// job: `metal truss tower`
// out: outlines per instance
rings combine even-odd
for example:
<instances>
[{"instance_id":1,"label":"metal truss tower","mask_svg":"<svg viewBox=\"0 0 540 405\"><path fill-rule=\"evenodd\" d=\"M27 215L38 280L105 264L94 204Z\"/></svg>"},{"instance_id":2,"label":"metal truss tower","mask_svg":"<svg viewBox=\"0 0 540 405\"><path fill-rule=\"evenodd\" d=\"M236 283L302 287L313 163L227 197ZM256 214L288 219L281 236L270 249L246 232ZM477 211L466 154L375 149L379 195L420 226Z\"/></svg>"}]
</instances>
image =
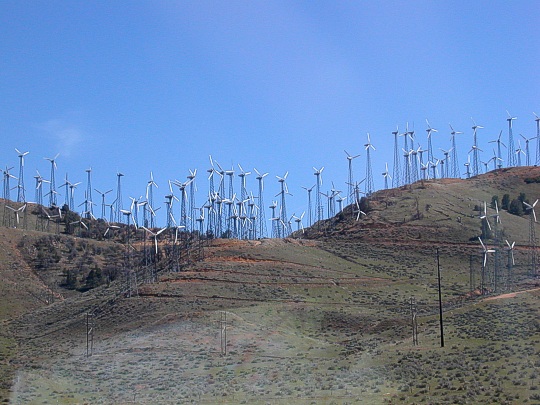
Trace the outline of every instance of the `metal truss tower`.
<instances>
[{"instance_id":1,"label":"metal truss tower","mask_svg":"<svg viewBox=\"0 0 540 405\"><path fill-rule=\"evenodd\" d=\"M196 189L195 180L197 169L190 171L190 175L188 177L190 189L189 187L189 205L190 221L190 225L189 230L193 232L197 229L195 224L196 218L195 194Z\"/></svg>"},{"instance_id":2,"label":"metal truss tower","mask_svg":"<svg viewBox=\"0 0 540 405\"><path fill-rule=\"evenodd\" d=\"M308 215L309 227L312 226L313 222L312 211L312 206L311 193L315 185L310 188L309 188L302 186L307 192L307 196L308 210L307 209ZM353 188L353 192L354 194L354 190Z\"/></svg>"},{"instance_id":3,"label":"metal truss tower","mask_svg":"<svg viewBox=\"0 0 540 405\"><path fill-rule=\"evenodd\" d=\"M375 150L375 148L371 143L370 139L370 135L369 133L367 134L368 142L363 146L365 146L366 152L366 196L370 196L373 192L374 190L374 186L372 170L370 151L370 148L374 150Z\"/></svg>"},{"instance_id":4,"label":"metal truss tower","mask_svg":"<svg viewBox=\"0 0 540 405\"><path fill-rule=\"evenodd\" d=\"M352 198L354 192L353 189L354 180L353 175L353 170L352 163L353 159L354 159L360 156L359 154L354 156L350 155L346 150L344 152L346 153L348 162L348 183L347 181L348 187L348 191L347 198Z\"/></svg>"},{"instance_id":5,"label":"metal truss tower","mask_svg":"<svg viewBox=\"0 0 540 405\"><path fill-rule=\"evenodd\" d=\"M454 178L461 178L460 170L459 167L458 156L456 147L456 143L455 136L458 134L462 134L462 132L456 131L453 128L450 124L449 124L451 131L451 150L452 154L451 161L451 176Z\"/></svg>"},{"instance_id":6,"label":"metal truss tower","mask_svg":"<svg viewBox=\"0 0 540 405\"><path fill-rule=\"evenodd\" d=\"M534 112L535 117L536 127L536 139L537 145L536 156L536 160L535 164L536 166L540 166L540 117L538 117Z\"/></svg>"},{"instance_id":7,"label":"metal truss tower","mask_svg":"<svg viewBox=\"0 0 540 405\"><path fill-rule=\"evenodd\" d=\"M122 199L121 182L121 178L125 175L117 171L117 191L115 203L116 207L115 208L116 222L121 223L122 221L122 212L123 208Z\"/></svg>"},{"instance_id":8,"label":"metal truss tower","mask_svg":"<svg viewBox=\"0 0 540 405\"><path fill-rule=\"evenodd\" d=\"M471 149L473 153L472 172L472 176L476 176L481 173L480 172L480 167L479 150L477 142L477 129L479 129L483 128L483 127L476 124L472 118L470 119L474 122L472 127L473 131L473 145Z\"/></svg>"},{"instance_id":9,"label":"metal truss tower","mask_svg":"<svg viewBox=\"0 0 540 405\"><path fill-rule=\"evenodd\" d=\"M86 170L87 174L87 187L85 203L85 215L87 219L89 219L93 217L93 207L92 192L91 179L91 175L92 169L90 168Z\"/></svg>"},{"instance_id":10,"label":"metal truss tower","mask_svg":"<svg viewBox=\"0 0 540 405\"><path fill-rule=\"evenodd\" d=\"M391 132L394 136L394 160L393 167L392 188L400 187L401 183L401 164L400 153L398 143L398 138L399 130L397 126L395 131Z\"/></svg>"},{"instance_id":11,"label":"metal truss tower","mask_svg":"<svg viewBox=\"0 0 540 405\"><path fill-rule=\"evenodd\" d=\"M269 173L260 174L255 168L254 170L257 174L256 180L258 181L258 205L259 209L257 218L259 223L258 229L259 237L263 238L267 236L267 231L265 213L265 208L263 195L264 187L264 179Z\"/></svg>"},{"instance_id":12,"label":"metal truss tower","mask_svg":"<svg viewBox=\"0 0 540 405\"><path fill-rule=\"evenodd\" d=\"M518 118L516 117L512 117L507 110L508 118L507 117L508 125L508 167L512 167L516 166L516 157L514 144L512 122L514 120Z\"/></svg>"},{"instance_id":13,"label":"metal truss tower","mask_svg":"<svg viewBox=\"0 0 540 405\"><path fill-rule=\"evenodd\" d=\"M289 194L287 186L285 181L288 175L287 171L283 177L276 176L280 185L281 190L279 194L281 195L280 220L278 225L282 228L283 232L282 233L282 237L285 237L293 232L287 215L286 206L286 199L284 195Z\"/></svg>"},{"instance_id":14,"label":"metal truss tower","mask_svg":"<svg viewBox=\"0 0 540 405\"><path fill-rule=\"evenodd\" d=\"M321 167L321 169L317 169L313 166L314 172L315 170L314 174L316 177L316 208L315 206L316 222L322 221L323 217L323 208L321 196L321 192L320 188L322 184L322 172L324 169L324 167Z\"/></svg>"},{"instance_id":15,"label":"metal truss tower","mask_svg":"<svg viewBox=\"0 0 540 405\"><path fill-rule=\"evenodd\" d=\"M50 180L49 201L49 206L52 207L57 205L57 201L56 196L57 192L56 191L55 176L55 172L57 167L56 162L56 160L59 155L58 153L54 158L44 158L45 160L49 160L51 164Z\"/></svg>"},{"instance_id":16,"label":"metal truss tower","mask_svg":"<svg viewBox=\"0 0 540 405\"><path fill-rule=\"evenodd\" d=\"M19 160L19 172L18 183L17 187L18 191L17 202L26 202L25 198L24 175L24 156L25 156L30 152L21 152L17 149L15 149L18 154Z\"/></svg>"}]
</instances>

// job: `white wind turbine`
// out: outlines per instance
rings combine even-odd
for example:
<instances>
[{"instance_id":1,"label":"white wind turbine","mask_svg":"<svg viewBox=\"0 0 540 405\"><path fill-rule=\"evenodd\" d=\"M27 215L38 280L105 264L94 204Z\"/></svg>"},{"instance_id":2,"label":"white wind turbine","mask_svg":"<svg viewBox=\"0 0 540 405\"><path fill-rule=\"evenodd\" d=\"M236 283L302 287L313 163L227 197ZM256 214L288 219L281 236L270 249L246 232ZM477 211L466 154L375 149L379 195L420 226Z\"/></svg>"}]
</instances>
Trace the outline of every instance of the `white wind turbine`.
<instances>
[{"instance_id":1,"label":"white wind turbine","mask_svg":"<svg viewBox=\"0 0 540 405\"><path fill-rule=\"evenodd\" d=\"M477 139L477 130L483 128L483 126L477 125L473 118L471 116L471 120L473 121L473 127L472 125L473 133L473 145L471 151L473 151L473 168L472 172L473 176L477 176L480 173L479 168L479 162L480 164L478 151L482 151L478 148Z\"/></svg>"},{"instance_id":2,"label":"white wind turbine","mask_svg":"<svg viewBox=\"0 0 540 405\"><path fill-rule=\"evenodd\" d=\"M535 164L536 166L540 166L540 118L537 114L533 112L534 116L535 114L536 130L537 147L536 156L536 160Z\"/></svg>"},{"instance_id":3,"label":"white wind turbine","mask_svg":"<svg viewBox=\"0 0 540 405\"><path fill-rule=\"evenodd\" d=\"M352 190L353 178L353 172L352 161L360 156L360 154L356 155L350 155L345 149L344 151L347 156L346 156L348 163L348 185L349 183L348 192L348 196L346 197L352 198L353 188Z\"/></svg>"},{"instance_id":4,"label":"white wind turbine","mask_svg":"<svg viewBox=\"0 0 540 405\"><path fill-rule=\"evenodd\" d=\"M456 146L455 135L463 133L459 131L455 131L451 124L449 124L451 131L451 143L452 151L453 151L451 160L452 162L452 177L457 178L461 178L459 166L458 157Z\"/></svg>"},{"instance_id":5,"label":"white wind turbine","mask_svg":"<svg viewBox=\"0 0 540 405\"><path fill-rule=\"evenodd\" d=\"M426 133L427 131L428 151L428 161L432 162L434 159L432 144L432 134L433 132L437 132L439 131L433 128L432 128L427 118L426 121L427 126Z\"/></svg>"},{"instance_id":6,"label":"white wind turbine","mask_svg":"<svg viewBox=\"0 0 540 405\"><path fill-rule=\"evenodd\" d=\"M388 164L386 162L385 164L385 170L382 174L384 178L384 185L385 189L388 189L388 179L389 177L391 181L392 179L392 178L389 174L388 168Z\"/></svg>"},{"instance_id":7,"label":"white wind turbine","mask_svg":"<svg viewBox=\"0 0 540 405\"><path fill-rule=\"evenodd\" d=\"M371 160L370 152L370 148L374 150L376 149L371 143L370 139L370 135L371 134L367 133L367 137L368 141L364 146L366 150L366 195L369 196L373 193L374 189Z\"/></svg>"},{"instance_id":8,"label":"white wind turbine","mask_svg":"<svg viewBox=\"0 0 540 405\"><path fill-rule=\"evenodd\" d=\"M319 169L313 167L314 173L316 177L316 212L316 218L317 222L321 221L323 216L323 209L322 204L321 193L320 188L322 184L322 173L324 169L324 166Z\"/></svg>"},{"instance_id":9,"label":"white wind turbine","mask_svg":"<svg viewBox=\"0 0 540 405\"><path fill-rule=\"evenodd\" d=\"M14 208L6 204L6 206L5 207L12 211L14 214L16 219L16 223L15 228L17 228L20 222L20 214L24 212L26 208L27 205L25 204L17 209Z\"/></svg>"},{"instance_id":10,"label":"white wind turbine","mask_svg":"<svg viewBox=\"0 0 540 405\"><path fill-rule=\"evenodd\" d=\"M510 113L506 111L508 115L507 122L508 120L508 128L509 133L508 142L508 165L509 167L513 167L517 164L516 163L514 152L514 144L513 133L512 122L518 118L516 117L512 117Z\"/></svg>"},{"instance_id":11,"label":"white wind turbine","mask_svg":"<svg viewBox=\"0 0 540 405\"><path fill-rule=\"evenodd\" d=\"M362 215L366 216L367 214L360 209L360 206L358 201L356 201L356 210L353 211L353 213L357 213L356 220L357 222L361 218L361 214Z\"/></svg>"},{"instance_id":12,"label":"white wind turbine","mask_svg":"<svg viewBox=\"0 0 540 405\"><path fill-rule=\"evenodd\" d=\"M535 139L537 139L536 135L535 137L527 138L521 134L520 135L525 141L526 146L525 147L526 165L527 166L531 166L530 151L529 144L530 140Z\"/></svg>"},{"instance_id":13,"label":"white wind turbine","mask_svg":"<svg viewBox=\"0 0 540 405\"><path fill-rule=\"evenodd\" d=\"M56 154L54 158L49 158L45 157L44 159L49 161L51 164L50 188L49 193L49 206L51 207L56 206L57 202L56 197L55 174L56 168L57 170L56 159L58 158L59 154L60 153Z\"/></svg>"},{"instance_id":14,"label":"white wind turbine","mask_svg":"<svg viewBox=\"0 0 540 405\"><path fill-rule=\"evenodd\" d=\"M303 234L304 232L304 228L302 222L302 220L305 214L305 212L303 212L300 217L297 217L294 213L292 217L292 219L293 217L297 225L297 231L299 231L301 227L302 231Z\"/></svg>"},{"instance_id":15,"label":"white wind turbine","mask_svg":"<svg viewBox=\"0 0 540 405\"><path fill-rule=\"evenodd\" d=\"M153 191L153 187L158 188L159 188L157 184L155 183L153 175L153 173L151 170L150 175L150 179L147 183L146 192L146 201L148 202L148 206L147 206L149 210L154 210ZM154 215L151 215L150 220L150 228L154 228Z\"/></svg>"},{"instance_id":16,"label":"white wind turbine","mask_svg":"<svg viewBox=\"0 0 540 405\"><path fill-rule=\"evenodd\" d=\"M485 293L485 286L486 268L488 259L488 255L489 253L493 253L496 251L493 249L488 249L485 245L480 237L477 238L480 242L482 247L483 257L482 263L481 282L481 294L484 295Z\"/></svg>"},{"instance_id":17,"label":"white wind turbine","mask_svg":"<svg viewBox=\"0 0 540 405\"><path fill-rule=\"evenodd\" d=\"M517 159L517 166L520 167L522 166L521 155L521 154L525 154L525 153L521 147L520 140L518 140L518 147L515 152Z\"/></svg>"},{"instance_id":18,"label":"white wind turbine","mask_svg":"<svg viewBox=\"0 0 540 405\"><path fill-rule=\"evenodd\" d=\"M19 160L19 169L18 186L17 184L18 191L17 202L25 202L25 198L24 175L24 156L25 156L29 153L28 151L24 152L19 151L16 147L15 150L18 154Z\"/></svg>"},{"instance_id":19,"label":"white wind turbine","mask_svg":"<svg viewBox=\"0 0 540 405\"><path fill-rule=\"evenodd\" d=\"M490 141L487 143L497 143L497 165L499 169L502 168L502 164L501 145L505 147L506 149L506 145L501 141L502 133L503 131L501 130L497 139L495 140Z\"/></svg>"},{"instance_id":20,"label":"white wind turbine","mask_svg":"<svg viewBox=\"0 0 540 405\"><path fill-rule=\"evenodd\" d=\"M265 173L261 174L255 167L254 170L257 175L256 179L258 182L258 204L259 210L258 214L259 230L258 229L260 238L266 237L267 233L265 218L265 209L263 196L264 186L264 179L269 173Z\"/></svg>"},{"instance_id":21,"label":"white wind turbine","mask_svg":"<svg viewBox=\"0 0 540 405\"><path fill-rule=\"evenodd\" d=\"M101 195L102 199L102 205L101 214L101 218L104 219L106 218L106 209L105 198L106 194L107 194L113 191L112 189L108 190L109 191L101 192L100 190L96 189L94 189L97 193Z\"/></svg>"},{"instance_id":22,"label":"white wind turbine","mask_svg":"<svg viewBox=\"0 0 540 405\"><path fill-rule=\"evenodd\" d=\"M151 234L154 239L154 244L156 257L158 253L158 244L157 237L163 232L167 229L166 227L162 228L156 232L154 232L151 230L145 227L143 227L144 230Z\"/></svg>"},{"instance_id":23,"label":"white wind turbine","mask_svg":"<svg viewBox=\"0 0 540 405\"><path fill-rule=\"evenodd\" d=\"M467 157L467 162L463 164L466 168L466 173L467 179L469 179L471 174L470 171L470 154L468 154Z\"/></svg>"},{"instance_id":24,"label":"white wind turbine","mask_svg":"<svg viewBox=\"0 0 540 405\"><path fill-rule=\"evenodd\" d=\"M505 240L507 247L508 254L507 269L507 288L511 288L510 287L513 283L513 266L515 265L514 254L515 245L515 241L510 244L508 240Z\"/></svg>"}]
</instances>

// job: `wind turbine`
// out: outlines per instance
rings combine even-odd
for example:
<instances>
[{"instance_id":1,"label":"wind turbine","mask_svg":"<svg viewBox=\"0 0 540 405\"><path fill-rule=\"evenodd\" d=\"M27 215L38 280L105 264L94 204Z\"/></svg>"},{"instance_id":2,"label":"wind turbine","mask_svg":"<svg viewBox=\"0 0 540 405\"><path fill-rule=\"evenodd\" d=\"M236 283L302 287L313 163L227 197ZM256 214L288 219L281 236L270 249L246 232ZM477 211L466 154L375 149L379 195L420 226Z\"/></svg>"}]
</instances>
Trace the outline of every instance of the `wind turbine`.
<instances>
[{"instance_id":1,"label":"wind turbine","mask_svg":"<svg viewBox=\"0 0 540 405\"><path fill-rule=\"evenodd\" d=\"M70 183L69 186L69 207L70 211L74 211L75 210L74 203L74 192L76 188L82 182L77 182L75 183Z\"/></svg>"},{"instance_id":2,"label":"wind turbine","mask_svg":"<svg viewBox=\"0 0 540 405\"><path fill-rule=\"evenodd\" d=\"M295 216L295 214L293 214L292 219L293 217L297 225L297 233L300 229L300 228L302 229L302 233L304 233L304 228L302 222L302 220L304 216L305 212L303 212L300 217Z\"/></svg>"},{"instance_id":3,"label":"wind turbine","mask_svg":"<svg viewBox=\"0 0 540 405\"><path fill-rule=\"evenodd\" d=\"M27 205L25 204L17 209L14 208L6 204L6 206L5 207L12 211L14 214L16 218L16 223L15 228L17 228L20 222L20 218L19 214L20 214L25 211Z\"/></svg>"},{"instance_id":4,"label":"wind turbine","mask_svg":"<svg viewBox=\"0 0 540 405\"><path fill-rule=\"evenodd\" d=\"M508 140L508 166L513 168L516 164L516 157L514 154L514 148L513 131L512 124L513 120L517 119L517 117L512 117L510 113L506 110L508 117L507 119L508 123L508 133L509 131Z\"/></svg>"},{"instance_id":5,"label":"wind turbine","mask_svg":"<svg viewBox=\"0 0 540 405\"><path fill-rule=\"evenodd\" d=\"M311 193L315 185L311 186L313 187L308 188L304 186L301 187L306 190L307 194L307 198L308 208L307 213L308 211L308 226L311 226L313 222L312 221L312 208Z\"/></svg>"},{"instance_id":6,"label":"wind turbine","mask_svg":"<svg viewBox=\"0 0 540 405\"><path fill-rule=\"evenodd\" d=\"M152 210L154 209L153 191L153 187L158 188L159 188L157 184L155 183L153 175L153 173L151 170L150 174L150 178L147 183L146 190L146 200L148 203L148 208ZM150 228L154 228L155 226L154 221L154 217L155 216L151 215L150 220Z\"/></svg>"},{"instance_id":7,"label":"wind turbine","mask_svg":"<svg viewBox=\"0 0 540 405\"><path fill-rule=\"evenodd\" d=\"M537 138L535 137L527 138L521 134L520 135L525 141L526 145L525 149L526 161L526 166L531 166L530 153L529 144L530 140L535 139Z\"/></svg>"},{"instance_id":8,"label":"wind turbine","mask_svg":"<svg viewBox=\"0 0 540 405\"><path fill-rule=\"evenodd\" d=\"M116 213L116 221L119 223L123 222L122 221L122 215L123 205L122 200L121 183L121 179L124 175L123 173L117 172L117 195L115 201L116 205L115 209Z\"/></svg>"},{"instance_id":9,"label":"wind turbine","mask_svg":"<svg viewBox=\"0 0 540 405\"><path fill-rule=\"evenodd\" d=\"M106 210L105 197L107 193L114 191L111 189L105 192L102 192L97 189L95 189L96 192L101 195L102 199L102 205L101 214L101 218L104 219L106 218Z\"/></svg>"},{"instance_id":10,"label":"wind turbine","mask_svg":"<svg viewBox=\"0 0 540 405\"><path fill-rule=\"evenodd\" d=\"M482 126L476 124L476 123L472 117L471 118L472 122L473 120L473 127L472 125L473 133L473 145L471 151L473 151L473 168L472 172L473 176L477 176L480 172L479 171L479 163L480 163L478 151L482 151L478 148L477 139L477 130L483 128Z\"/></svg>"},{"instance_id":11,"label":"wind turbine","mask_svg":"<svg viewBox=\"0 0 540 405\"><path fill-rule=\"evenodd\" d=\"M525 207L525 211L529 214L529 235L530 255L531 275L536 276L536 255L537 245L535 229L535 223L537 222L536 215L534 209L539 200L537 199L532 205L524 201L523 203Z\"/></svg>"},{"instance_id":12,"label":"wind turbine","mask_svg":"<svg viewBox=\"0 0 540 405\"><path fill-rule=\"evenodd\" d=\"M8 168L7 165L5 171L4 169L3 184L3 196L4 200L11 200L10 195L11 188L10 185L10 178L16 179L16 177L9 173L9 171L14 168L12 167Z\"/></svg>"},{"instance_id":13,"label":"wind turbine","mask_svg":"<svg viewBox=\"0 0 540 405\"><path fill-rule=\"evenodd\" d=\"M390 175L389 176L388 165L389 164L385 163L385 170L382 174L384 178L384 185L385 189L388 189L388 178L390 177L390 180L392 180L392 176L391 178Z\"/></svg>"},{"instance_id":14,"label":"wind turbine","mask_svg":"<svg viewBox=\"0 0 540 405\"><path fill-rule=\"evenodd\" d=\"M348 184L352 184L353 182L353 170L352 163L353 159L354 159L360 156L360 154L354 156L349 154L345 149L344 151L347 156L346 156L348 163ZM348 197L351 197L353 191L351 186L349 186L348 191Z\"/></svg>"},{"instance_id":15,"label":"wind turbine","mask_svg":"<svg viewBox=\"0 0 540 405\"><path fill-rule=\"evenodd\" d=\"M18 186L17 184L18 191L17 202L25 202L25 198L24 175L24 156L25 156L29 153L28 151L24 152L19 151L16 147L15 150L18 154L19 160L19 169Z\"/></svg>"},{"instance_id":16,"label":"wind turbine","mask_svg":"<svg viewBox=\"0 0 540 405\"><path fill-rule=\"evenodd\" d=\"M459 166L457 150L456 145L455 136L463 133L459 131L455 131L451 124L449 124L451 131L451 141L452 151L453 151L451 160L452 162L452 177L455 178L461 178Z\"/></svg>"},{"instance_id":17,"label":"wind turbine","mask_svg":"<svg viewBox=\"0 0 540 405\"><path fill-rule=\"evenodd\" d=\"M90 206L86 206L86 210L88 217L86 218L93 217L94 217L93 212L92 193L91 176L92 168L88 168L90 169L86 169L87 175L87 185L86 200L90 202Z\"/></svg>"},{"instance_id":18,"label":"wind turbine","mask_svg":"<svg viewBox=\"0 0 540 405\"><path fill-rule=\"evenodd\" d=\"M313 167L314 173L316 177L316 212L316 218L317 222L322 221L323 211L320 188L322 185L322 173L324 169L324 166L319 169Z\"/></svg>"},{"instance_id":19,"label":"wind turbine","mask_svg":"<svg viewBox=\"0 0 540 405\"><path fill-rule=\"evenodd\" d=\"M114 225L110 223L105 219L104 219L107 225L107 228L103 236L103 237L107 237L111 229L119 229L120 227L116 225Z\"/></svg>"},{"instance_id":20,"label":"wind turbine","mask_svg":"<svg viewBox=\"0 0 540 405\"><path fill-rule=\"evenodd\" d=\"M471 174L470 171L470 152L467 156L467 162L463 164L466 168L466 178L469 179Z\"/></svg>"},{"instance_id":21,"label":"wind turbine","mask_svg":"<svg viewBox=\"0 0 540 405\"><path fill-rule=\"evenodd\" d=\"M518 147L515 152L515 153L517 157L517 166L520 167L522 166L521 155L521 154L525 154L521 147L520 140L518 140Z\"/></svg>"},{"instance_id":22,"label":"wind turbine","mask_svg":"<svg viewBox=\"0 0 540 405\"><path fill-rule=\"evenodd\" d=\"M537 114L533 112L534 116L535 114L536 130L537 147L536 156L536 161L535 165L538 166L540 165L540 118Z\"/></svg>"},{"instance_id":23,"label":"wind turbine","mask_svg":"<svg viewBox=\"0 0 540 405\"><path fill-rule=\"evenodd\" d=\"M156 259L157 259L158 249L158 244L157 237L168 228L162 228L156 232L154 232L151 230L145 227L143 227L144 230L151 234L154 239L154 243Z\"/></svg>"},{"instance_id":24,"label":"wind turbine","mask_svg":"<svg viewBox=\"0 0 540 405\"><path fill-rule=\"evenodd\" d=\"M369 196L373 193L374 189L372 170L370 151L370 148L374 150L376 149L371 143L370 139L370 135L371 134L367 133L367 142L364 146L366 150L366 195Z\"/></svg>"},{"instance_id":25,"label":"wind turbine","mask_svg":"<svg viewBox=\"0 0 540 405\"><path fill-rule=\"evenodd\" d=\"M259 212L258 216L259 226L259 236L262 238L266 237L267 233L266 224L265 219L266 221L265 215L263 194L264 188L264 178L269 174L267 173L261 174L255 167L254 170L257 175L256 179L258 182L258 200Z\"/></svg>"},{"instance_id":26,"label":"wind turbine","mask_svg":"<svg viewBox=\"0 0 540 405\"><path fill-rule=\"evenodd\" d=\"M189 169L190 174L188 175L189 185L190 186L189 191L189 200L190 230L195 232L195 213L196 209L195 202L195 193L197 189L195 182L196 174L198 169L191 170Z\"/></svg>"},{"instance_id":27,"label":"wind turbine","mask_svg":"<svg viewBox=\"0 0 540 405\"><path fill-rule=\"evenodd\" d=\"M238 164L239 170L240 168L240 174L239 172L238 176L241 180L241 200L243 201L247 199L248 198L248 194L246 186L246 176L250 175L252 173L250 172L245 172L241 166L242 165Z\"/></svg>"},{"instance_id":28,"label":"wind turbine","mask_svg":"<svg viewBox=\"0 0 540 405\"><path fill-rule=\"evenodd\" d=\"M449 178L449 174L448 172L450 164L449 159L449 155L452 151L454 149L450 148L449 150L445 150L441 148L440 149L443 153L445 157L443 160L446 166L446 171L445 175L443 172L443 177Z\"/></svg>"},{"instance_id":29,"label":"wind turbine","mask_svg":"<svg viewBox=\"0 0 540 405\"><path fill-rule=\"evenodd\" d=\"M357 222L360 218L362 214L363 215L366 216L367 214L360 209L360 206L358 201L356 201L356 210L352 212L357 213L356 220Z\"/></svg>"},{"instance_id":30,"label":"wind turbine","mask_svg":"<svg viewBox=\"0 0 540 405\"><path fill-rule=\"evenodd\" d=\"M427 134L428 148L428 161L432 162L434 159L431 135L432 137L432 132L438 132L437 130L431 127L429 122L426 118L427 129L426 130Z\"/></svg>"},{"instance_id":31,"label":"wind turbine","mask_svg":"<svg viewBox=\"0 0 540 405\"><path fill-rule=\"evenodd\" d=\"M507 251L508 251L507 272L507 288L509 289L510 287L513 283L513 267L515 264L514 255L515 241L510 244L508 240L505 240L506 244L508 248Z\"/></svg>"},{"instance_id":32,"label":"wind turbine","mask_svg":"<svg viewBox=\"0 0 540 405\"><path fill-rule=\"evenodd\" d=\"M396 126L396 130L391 133L394 135L394 160L392 184L392 187L395 188L400 186L401 174L400 165L401 165L399 148L398 145L398 140L399 128L400 127Z\"/></svg>"},{"instance_id":33,"label":"wind turbine","mask_svg":"<svg viewBox=\"0 0 540 405\"><path fill-rule=\"evenodd\" d=\"M42 192L43 188L42 186L44 182L48 182L48 180L46 180L40 175L39 171L36 170L37 175L33 177L36 179L36 203L40 206L44 205L43 204L43 194Z\"/></svg>"},{"instance_id":34,"label":"wind turbine","mask_svg":"<svg viewBox=\"0 0 540 405\"><path fill-rule=\"evenodd\" d=\"M281 191L276 195L281 195L281 199L280 218L283 228L283 237L292 233L292 231L287 215L286 211L285 194L293 195L289 193L285 180L286 181L288 175L287 171L283 177L276 176L281 187Z\"/></svg>"},{"instance_id":35,"label":"wind turbine","mask_svg":"<svg viewBox=\"0 0 540 405\"><path fill-rule=\"evenodd\" d=\"M488 249L484 244L481 238L479 236L478 239L480 242L482 247L483 257L482 263L481 282L481 294L484 295L485 293L485 276L488 257L489 252L490 253L494 253L496 251L493 249Z\"/></svg>"},{"instance_id":36,"label":"wind turbine","mask_svg":"<svg viewBox=\"0 0 540 405\"><path fill-rule=\"evenodd\" d=\"M483 214L479 217L482 222L482 235L484 238L488 238L488 234L487 230L491 231L492 229L488 219L487 212L487 205L485 201L484 200L484 205ZM488 228L486 230L486 225L487 227Z\"/></svg>"},{"instance_id":37,"label":"wind turbine","mask_svg":"<svg viewBox=\"0 0 540 405\"><path fill-rule=\"evenodd\" d=\"M45 157L44 159L49 161L51 164L50 189L49 192L49 206L52 207L57 205L56 194L55 176L55 172L57 168L56 161L59 155L59 154L60 153L56 154L54 158L49 158Z\"/></svg>"},{"instance_id":38,"label":"wind turbine","mask_svg":"<svg viewBox=\"0 0 540 405\"><path fill-rule=\"evenodd\" d=\"M501 130L497 139L495 140L490 141L487 143L497 143L497 152L498 167L499 169L502 168L502 164L501 145L505 147L506 149L506 145L501 141L502 133L503 131Z\"/></svg>"}]
</instances>

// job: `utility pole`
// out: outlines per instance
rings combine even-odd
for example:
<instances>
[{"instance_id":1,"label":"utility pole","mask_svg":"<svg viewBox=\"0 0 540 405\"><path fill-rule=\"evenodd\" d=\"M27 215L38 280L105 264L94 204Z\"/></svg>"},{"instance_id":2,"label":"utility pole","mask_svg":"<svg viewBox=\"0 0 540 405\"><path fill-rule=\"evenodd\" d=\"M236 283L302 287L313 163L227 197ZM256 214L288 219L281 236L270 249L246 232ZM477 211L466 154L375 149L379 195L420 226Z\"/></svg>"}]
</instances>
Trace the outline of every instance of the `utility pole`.
<instances>
[{"instance_id":1,"label":"utility pole","mask_svg":"<svg viewBox=\"0 0 540 405\"><path fill-rule=\"evenodd\" d=\"M470 290L472 293L475 289L475 280L474 273L473 260L473 256L471 253L469 261L470 263Z\"/></svg>"},{"instance_id":2,"label":"utility pole","mask_svg":"<svg viewBox=\"0 0 540 405\"><path fill-rule=\"evenodd\" d=\"M416 299L413 297L411 297L410 300L411 317L412 325L412 332L413 344L414 346L418 346L418 333L417 312L417 308Z\"/></svg>"},{"instance_id":3,"label":"utility pole","mask_svg":"<svg viewBox=\"0 0 540 405\"><path fill-rule=\"evenodd\" d=\"M444 339L443 318L442 298L441 291L441 280L440 267L439 248L437 248L437 266L438 284L438 288L439 308L440 330L441 349L443 346L444 348Z\"/></svg>"},{"instance_id":4,"label":"utility pole","mask_svg":"<svg viewBox=\"0 0 540 405\"><path fill-rule=\"evenodd\" d=\"M94 314L89 312L86 315L86 357L90 357L93 353L94 333L95 327Z\"/></svg>"},{"instance_id":5,"label":"utility pole","mask_svg":"<svg viewBox=\"0 0 540 405\"><path fill-rule=\"evenodd\" d=\"M225 311L221 311L220 314L220 330L221 350L221 354L225 356L227 355L227 312Z\"/></svg>"}]
</instances>

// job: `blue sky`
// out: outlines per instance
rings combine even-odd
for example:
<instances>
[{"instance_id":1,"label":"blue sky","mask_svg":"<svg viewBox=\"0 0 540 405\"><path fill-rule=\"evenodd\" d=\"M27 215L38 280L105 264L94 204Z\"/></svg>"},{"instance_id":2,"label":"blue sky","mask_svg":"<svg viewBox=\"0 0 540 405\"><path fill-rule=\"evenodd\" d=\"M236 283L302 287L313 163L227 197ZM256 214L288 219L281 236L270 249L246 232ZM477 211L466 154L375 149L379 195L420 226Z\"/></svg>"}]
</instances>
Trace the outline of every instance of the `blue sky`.
<instances>
[{"instance_id":1,"label":"blue sky","mask_svg":"<svg viewBox=\"0 0 540 405\"><path fill-rule=\"evenodd\" d=\"M433 136L433 149L449 149L449 123L464 134L459 136L458 148L461 165L472 144L472 117L485 128L479 132L479 146L485 150L481 160L490 158L492 145L486 144L502 131L505 140L507 135L506 109L519 118L514 123L514 134L536 135L533 111L540 113L540 24L540 3L536 1L382 1L372 2L326 1L135 1L131 2L37 1L3 1L0 5L0 135L4 143L0 151L0 165L18 167L15 149L31 151L26 158L26 192L28 200L34 200L33 178L36 168L48 179L49 163L42 158L58 154L57 184L67 171L72 181L85 181L85 169L93 167L93 187L103 190L116 187L116 170L124 173L123 200L143 194L151 170L159 186L155 200L162 203L169 179L185 180L189 169L198 169L198 204L202 204L208 187L205 175L211 154L225 168L240 163L245 170L267 171L265 201L267 206L280 190L275 176L289 172L288 214L304 212L307 197L301 187L314 185L313 167L325 166L323 189L328 190L333 180L337 188L346 191L347 163L343 149L362 156L354 161L355 179L365 178L365 145L368 131L376 150L372 155L375 188L382 188L385 161L393 167L393 129L414 125L418 141L426 148L425 118L440 131ZM249 176L247 188L257 191L254 176ZM76 197L81 202L84 197L84 182Z\"/></svg>"}]
</instances>

